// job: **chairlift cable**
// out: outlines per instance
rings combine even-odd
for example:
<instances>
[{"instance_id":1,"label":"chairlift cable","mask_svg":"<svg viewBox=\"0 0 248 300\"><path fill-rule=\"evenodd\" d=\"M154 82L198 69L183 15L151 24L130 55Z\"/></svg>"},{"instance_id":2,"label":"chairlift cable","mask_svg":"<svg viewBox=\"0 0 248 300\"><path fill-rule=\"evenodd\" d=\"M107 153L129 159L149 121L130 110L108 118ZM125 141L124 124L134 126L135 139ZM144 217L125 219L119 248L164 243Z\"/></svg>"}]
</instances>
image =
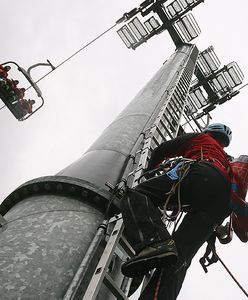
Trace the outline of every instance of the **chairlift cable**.
<instances>
[{"instance_id":1,"label":"chairlift cable","mask_svg":"<svg viewBox=\"0 0 248 300\"><path fill-rule=\"evenodd\" d=\"M248 85L248 83L245 84L238 89L239 90L240 90Z\"/></svg>"},{"instance_id":2,"label":"chairlift cable","mask_svg":"<svg viewBox=\"0 0 248 300\"><path fill-rule=\"evenodd\" d=\"M116 26L119 25L116 23L110 27L96 37L85 45L78 50L67 58L60 63L59 63L57 67L52 68L52 70L48 72L36 81L35 83L37 83L39 82L46 77L56 69L60 67L65 63L71 59L83 50L93 43L98 39L100 38L111 30ZM5 105L1 107L0 106L0 110L7 106ZM31 88L33 86L30 86L25 89L26 90L27 90Z\"/></svg>"},{"instance_id":3,"label":"chairlift cable","mask_svg":"<svg viewBox=\"0 0 248 300\"><path fill-rule=\"evenodd\" d=\"M99 35L82 47L74 53L60 63L55 68L51 70L40 78L34 83L36 83L40 82L42 80L55 70L62 66L64 64L75 56L83 50L93 43L98 39L100 38L115 27L115 26L119 25L116 23L107 29ZM26 90L32 87L30 85Z\"/></svg>"}]
</instances>

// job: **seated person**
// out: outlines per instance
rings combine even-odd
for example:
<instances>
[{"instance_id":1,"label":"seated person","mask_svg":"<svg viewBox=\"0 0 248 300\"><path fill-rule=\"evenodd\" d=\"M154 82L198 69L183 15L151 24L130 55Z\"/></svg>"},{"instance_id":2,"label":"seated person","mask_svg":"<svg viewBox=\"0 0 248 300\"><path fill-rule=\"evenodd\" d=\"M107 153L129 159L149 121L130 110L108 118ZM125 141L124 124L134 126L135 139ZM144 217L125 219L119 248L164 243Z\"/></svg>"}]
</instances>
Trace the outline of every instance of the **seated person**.
<instances>
[{"instance_id":1,"label":"seated person","mask_svg":"<svg viewBox=\"0 0 248 300\"><path fill-rule=\"evenodd\" d=\"M9 66L4 66L0 65L0 77L7 78L8 75L8 71L12 68Z\"/></svg>"},{"instance_id":2,"label":"seated person","mask_svg":"<svg viewBox=\"0 0 248 300\"><path fill-rule=\"evenodd\" d=\"M33 105L35 102L35 100L30 100L22 99L18 102L20 103L23 110L27 113L31 114L32 112Z\"/></svg>"}]
</instances>

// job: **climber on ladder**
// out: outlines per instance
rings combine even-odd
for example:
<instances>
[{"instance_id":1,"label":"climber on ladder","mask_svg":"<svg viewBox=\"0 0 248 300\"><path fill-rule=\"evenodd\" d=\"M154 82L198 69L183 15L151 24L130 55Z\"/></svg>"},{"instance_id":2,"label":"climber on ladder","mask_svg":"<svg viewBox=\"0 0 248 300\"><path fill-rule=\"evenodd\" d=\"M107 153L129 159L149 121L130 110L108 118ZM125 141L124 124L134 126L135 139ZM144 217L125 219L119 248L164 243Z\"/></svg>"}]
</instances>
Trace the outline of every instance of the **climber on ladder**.
<instances>
[{"instance_id":1,"label":"climber on ladder","mask_svg":"<svg viewBox=\"0 0 248 300\"><path fill-rule=\"evenodd\" d=\"M179 292L192 259L204 242L208 240L215 230L231 213L230 200L232 194L231 187L232 175L230 158L223 149L230 144L232 133L229 127L218 123L209 125L202 133L189 133L163 143L153 151L145 173L148 180L141 183L133 189L128 189L126 195L122 200L121 205L126 237L136 252L135 256L123 264L122 273L129 278L147 274L151 270L156 269L150 281L140 296L139 300L157 299L170 300L176 299ZM185 217L176 231L170 234L161 219L161 212L158 208L164 207L165 211L188 204ZM180 157L177 162L175 158L172 168L168 169L162 162L175 157ZM164 172L154 177L152 171L164 168ZM248 232L247 219L244 228Z\"/></svg>"}]
</instances>

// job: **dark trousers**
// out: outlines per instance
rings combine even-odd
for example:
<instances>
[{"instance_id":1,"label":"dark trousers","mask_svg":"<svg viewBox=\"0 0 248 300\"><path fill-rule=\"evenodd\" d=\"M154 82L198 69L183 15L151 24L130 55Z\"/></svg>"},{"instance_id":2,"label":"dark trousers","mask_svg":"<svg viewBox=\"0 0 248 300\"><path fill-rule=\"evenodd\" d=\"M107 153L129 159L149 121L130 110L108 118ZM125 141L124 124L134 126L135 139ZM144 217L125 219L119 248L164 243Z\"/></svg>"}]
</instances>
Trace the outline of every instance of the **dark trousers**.
<instances>
[{"instance_id":1,"label":"dark trousers","mask_svg":"<svg viewBox=\"0 0 248 300\"><path fill-rule=\"evenodd\" d=\"M225 218L229 215L230 184L222 174L215 167L208 163L200 162L192 164L188 174L181 184L181 200L182 204L189 204L191 208L172 237L175 240L179 255L177 264L163 269L157 269L154 273L148 285L143 292L139 299L142 300L154 299L154 294L157 293L157 300L172 300L176 298L181 288L187 269L190 265L192 259L198 250L202 245L212 234L216 226L222 223ZM125 227L125 233L127 238L134 249L137 252L149 244L169 239L170 235L161 219L161 214L157 207L163 206L166 199L166 193L170 191L173 181L165 175L155 177L140 184L134 189L129 189L121 204L121 208ZM172 203L175 199L176 196L171 199Z\"/></svg>"}]
</instances>

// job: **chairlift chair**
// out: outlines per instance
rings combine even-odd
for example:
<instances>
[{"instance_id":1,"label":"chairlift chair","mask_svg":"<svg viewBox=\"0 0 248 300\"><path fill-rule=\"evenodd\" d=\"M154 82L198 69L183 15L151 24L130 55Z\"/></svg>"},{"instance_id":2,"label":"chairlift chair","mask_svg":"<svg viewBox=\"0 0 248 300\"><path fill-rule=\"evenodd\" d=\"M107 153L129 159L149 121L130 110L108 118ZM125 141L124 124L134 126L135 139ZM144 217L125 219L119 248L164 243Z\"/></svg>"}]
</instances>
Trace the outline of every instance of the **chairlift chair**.
<instances>
[{"instance_id":1,"label":"chairlift chair","mask_svg":"<svg viewBox=\"0 0 248 300\"><path fill-rule=\"evenodd\" d=\"M27 119L41 108L44 104L44 99L40 90L36 83L33 80L30 74L30 70L35 67L41 65L50 65L53 69L53 67L49 61L48 60L48 64L37 64L33 66L30 67L27 71L21 67L15 62L11 61L6 62L1 64L3 66L9 65L13 65L16 66L18 71L22 73L22 74L30 84L32 89L34 89L36 93L38 98L40 99L38 107L37 107L30 113L27 112L22 106L18 98L18 96L13 89L11 91L11 83L12 78L8 78L2 77L0 75L0 97L6 106L15 117L17 119L20 121L23 121ZM17 99L14 99L16 95Z\"/></svg>"}]
</instances>

